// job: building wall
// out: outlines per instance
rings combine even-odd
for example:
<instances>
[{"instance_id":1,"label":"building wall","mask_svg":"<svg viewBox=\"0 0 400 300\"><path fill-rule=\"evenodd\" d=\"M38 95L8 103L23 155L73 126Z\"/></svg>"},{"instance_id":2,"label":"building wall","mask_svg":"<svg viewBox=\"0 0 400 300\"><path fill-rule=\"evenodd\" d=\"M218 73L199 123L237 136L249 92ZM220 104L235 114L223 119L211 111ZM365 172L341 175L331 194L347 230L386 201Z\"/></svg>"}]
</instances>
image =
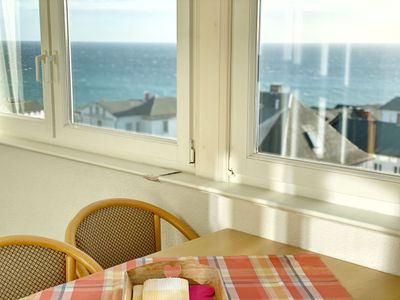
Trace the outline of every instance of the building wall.
<instances>
[{"instance_id":1,"label":"building wall","mask_svg":"<svg viewBox=\"0 0 400 300\"><path fill-rule=\"evenodd\" d=\"M140 125L141 121L141 117L139 116L130 116L126 117L119 117L116 123L118 125L116 125L118 129L127 130L129 126L132 126L132 131L136 131L137 126L136 125L138 122ZM141 127L138 128L141 130ZM130 124L132 125L129 125Z\"/></svg>"},{"instance_id":2,"label":"building wall","mask_svg":"<svg viewBox=\"0 0 400 300\"><path fill-rule=\"evenodd\" d=\"M106 111L101 107L95 104L90 106L84 108L84 109L80 110L80 119L81 117L80 123L88 124L96 126L98 126L98 122L101 122L101 127L114 128L115 126L116 118L111 114L107 111ZM98 113L96 113L96 106L98 109Z\"/></svg>"},{"instance_id":3,"label":"building wall","mask_svg":"<svg viewBox=\"0 0 400 300\"><path fill-rule=\"evenodd\" d=\"M374 155L374 158L368 161L362 163L358 166L373 170L382 171L390 173L400 174L400 159L396 157L392 157L383 155Z\"/></svg>"},{"instance_id":4,"label":"building wall","mask_svg":"<svg viewBox=\"0 0 400 300\"><path fill-rule=\"evenodd\" d=\"M296 212L220 195L169 183L148 181L140 176L96 166L6 146L0 145L0 235L21 234L36 234L62 240L67 223L79 209L96 200L114 197L125 197L144 200L164 208L186 221L201 235L228 227L298 246L321 253L388 272L400 274L399 258L400 254L400 240L398 236L383 233L322 218L309 216ZM164 246L170 246L183 240L179 234L172 234L171 228L166 228Z\"/></svg>"},{"instance_id":5,"label":"building wall","mask_svg":"<svg viewBox=\"0 0 400 300\"><path fill-rule=\"evenodd\" d=\"M398 123L398 116L399 112L394 111L382 110L381 113L381 119L383 122L394 123Z\"/></svg>"},{"instance_id":6,"label":"building wall","mask_svg":"<svg viewBox=\"0 0 400 300\"><path fill-rule=\"evenodd\" d=\"M151 133L151 134L163 136L163 135L172 136L176 136L176 118L172 118L170 119L149 120L145 119L141 121L141 125L145 132ZM164 131L164 121L168 123L167 127L168 131Z\"/></svg>"},{"instance_id":7,"label":"building wall","mask_svg":"<svg viewBox=\"0 0 400 300\"><path fill-rule=\"evenodd\" d=\"M140 133L146 133L155 135L159 135L176 136L176 118L151 120L143 119L142 116L133 116L121 117L117 119L113 116L107 112L104 118L101 112L102 108L100 108L100 115L90 115L89 108L85 108L82 112L81 119L83 123L92 125L97 126L97 121L101 121L103 127L111 128L115 128L123 130L134 131L134 133L138 127ZM168 122L168 130L166 133L164 130L164 121ZM131 130L128 129L130 126Z\"/></svg>"},{"instance_id":8,"label":"building wall","mask_svg":"<svg viewBox=\"0 0 400 300\"><path fill-rule=\"evenodd\" d=\"M168 135L171 136L177 136L177 130L176 132L177 127L176 116L175 118L169 119L168 120Z\"/></svg>"}]
</instances>

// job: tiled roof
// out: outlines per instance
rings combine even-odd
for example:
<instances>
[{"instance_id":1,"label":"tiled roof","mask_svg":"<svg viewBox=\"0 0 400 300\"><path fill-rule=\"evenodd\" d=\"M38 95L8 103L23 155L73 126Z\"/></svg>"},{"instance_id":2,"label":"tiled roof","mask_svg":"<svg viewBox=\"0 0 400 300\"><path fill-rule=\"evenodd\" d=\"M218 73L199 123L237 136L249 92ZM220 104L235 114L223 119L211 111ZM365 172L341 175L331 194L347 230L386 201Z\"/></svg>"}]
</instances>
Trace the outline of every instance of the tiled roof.
<instances>
[{"instance_id":1,"label":"tiled roof","mask_svg":"<svg viewBox=\"0 0 400 300\"><path fill-rule=\"evenodd\" d=\"M156 98L153 104L150 114L150 116L154 117L163 116L171 116L176 115L177 108L176 103L176 98L170 97L166 97L164 98Z\"/></svg>"},{"instance_id":2,"label":"tiled roof","mask_svg":"<svg viewBox=\"0 0 400 300\"><path fill-rule=\"evenodd\" d=\"M144 103L143 100L139 99L129 99L131 100L111 101L107 101L103 100L96 103L103 108L109 112L113 114L124 111L128 110L141 105Z\"/></svg>"},{"instance_id":3,"label":"tiled roof","mask_svg":"<svg viewBox=\"0 0 400 300\"><path fill-rule=\"evenodd\" d=\"M380 107L381 110L385 110L400 111L400 98L399 96L392 99L392 100L385 104Z\"/></svg>"},{"instance_id":4,"label":"tiled roof","mask_svg":"<svg viewBox=\"0 0 400 300\"><path fill-rule=\"evenodd\" d=\"M367 160L371 159L370 155L360 149L337 131L326 120L322 120L314 110L304 105L293 97L291 101L289 101L277 111L274 106L274 115L260 123L260 142L259 151L277 154L295 158L315 160L338 164L355 165ZM318 131L323 130L322 138L319 138ZM269 113L264 113L264 115L272 115Z\"/></svg>"},{"instance_id":5,"label":"tiled roof","mask_svg":"<svg viewBox=\"0 0 400 300\"><path fill-rule=\"evenodd\" d=\"M126 100L118 101L108 101L102 100L95 103L97 105L103 108L110 113L117 117L139 116L151 118L156 118L169 117L176 116L177 107L176 102L176 98L172 97L153 97L147 100L135 99ZM93 102L78 109L81 110L92 105L93 105Z\"/></svg>"},{"instance_id":6,"label":"tiled roof","mask_svg":"<svg viewBox=\"0 0 400 300\"><path fill-rule=\"evenodd\" d=\"M176 98L171 97L155 98L154 97L150 99L137 106L127 110L113 114L117 117L121 117L134 116L138 115L153 118L168 116L168 117L176 115Z\"/></svg>"}]
</instances>

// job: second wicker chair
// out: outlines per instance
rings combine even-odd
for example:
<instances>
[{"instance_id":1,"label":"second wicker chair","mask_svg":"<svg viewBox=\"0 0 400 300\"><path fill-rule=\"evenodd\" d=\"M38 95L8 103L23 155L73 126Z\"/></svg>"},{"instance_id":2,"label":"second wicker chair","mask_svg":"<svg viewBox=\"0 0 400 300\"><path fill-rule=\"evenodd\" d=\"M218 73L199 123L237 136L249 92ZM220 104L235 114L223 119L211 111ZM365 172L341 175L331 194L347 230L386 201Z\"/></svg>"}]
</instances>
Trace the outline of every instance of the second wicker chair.
<instances>
[{"instance_id":1,"label":"second wicker chair","mask_svg":"<svg viewBox=\"0 0 400 300\"><path fill-rule=\"evenodd\" d=\"M62 242L42 237L22 235L14 236L0 237L0 299L19 299L44 289L70 281L75 279L75 262L85 267L88 273L94 273L103 270L95 261L86 254L72 246Z\"/></svg>"},{"instance_id":2,"label":"second wicker chair","mask_svg":"<svg viewBox=\"0 0 400 300\"><path fill-rule=\"evenodd\" d=\"M104 268L108 268L136 258L148 255L161 250L161 235L160 231L161 225L160 220L163 219L174 226L189 240L199 237L189 226L179 219L168 212L158 207L141 201L128 199L108 199L93 203L83 208L71 221L68 226L65 238L66 242L73 245L87 253L92 257Z\"/></svg>"}]
</instances>

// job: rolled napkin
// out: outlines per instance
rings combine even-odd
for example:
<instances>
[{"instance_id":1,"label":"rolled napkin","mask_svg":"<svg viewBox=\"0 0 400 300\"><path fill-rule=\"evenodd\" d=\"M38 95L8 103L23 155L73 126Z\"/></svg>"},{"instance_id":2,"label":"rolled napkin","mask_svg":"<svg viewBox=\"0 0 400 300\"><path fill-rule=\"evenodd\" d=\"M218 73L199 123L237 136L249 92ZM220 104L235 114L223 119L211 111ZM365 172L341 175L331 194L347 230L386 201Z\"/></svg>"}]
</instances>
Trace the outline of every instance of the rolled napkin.
<instances>
[{"instance_id":1,"label":"rolled napkin","mask_svg":"<svg viewBox=\"0 0 400 300\"><path fill-rule=\"evenodd\" d=\"M207 285L191 285L189 288L189 292L190 300L212 300L215 293L215 289Z\"/></svg>"},{"instance_id":2,"label":"rolled napkin","mask_svg":"<svg viewBox=\"0 0 400 300\"><path fill-rule=\"evenodd\" d=\"M164 278L162 279L150 279L145 281L143 287L143 300L189 300L189 284L186 279L178 278Z\"/></svg>"}]
</instances>

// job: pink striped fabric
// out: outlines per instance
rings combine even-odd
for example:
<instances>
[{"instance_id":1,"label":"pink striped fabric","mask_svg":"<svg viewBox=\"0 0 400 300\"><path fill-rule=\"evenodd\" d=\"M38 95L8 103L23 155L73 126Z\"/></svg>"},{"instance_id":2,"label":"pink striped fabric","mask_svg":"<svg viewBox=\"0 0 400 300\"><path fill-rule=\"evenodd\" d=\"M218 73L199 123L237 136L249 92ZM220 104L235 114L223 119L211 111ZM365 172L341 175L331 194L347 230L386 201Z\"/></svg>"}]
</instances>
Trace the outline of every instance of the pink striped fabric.
<instances>
[{"instance_id":1,"label":"pink striped fabric","mask_svg":"<svg viewBox=\"0 0 400 300\"><path fill-rule=\"evenodd\" d=\"M324 264L317 255L300 254L296 255L243 256L230 256L190 257L191 260L196 259L199 263L216 267L220 272L228 299L332 299L341 300L352 299L350 295L343 287ZM149 263L161 261L188 259L183 257L181 258L142 258L131 261L90 276L40 292L25 298L27 300L51 300L55 299L88 300L100 299L105 300L121 299L124 282L124 272L129 269Z\"/></svg>"}]
</instances>

